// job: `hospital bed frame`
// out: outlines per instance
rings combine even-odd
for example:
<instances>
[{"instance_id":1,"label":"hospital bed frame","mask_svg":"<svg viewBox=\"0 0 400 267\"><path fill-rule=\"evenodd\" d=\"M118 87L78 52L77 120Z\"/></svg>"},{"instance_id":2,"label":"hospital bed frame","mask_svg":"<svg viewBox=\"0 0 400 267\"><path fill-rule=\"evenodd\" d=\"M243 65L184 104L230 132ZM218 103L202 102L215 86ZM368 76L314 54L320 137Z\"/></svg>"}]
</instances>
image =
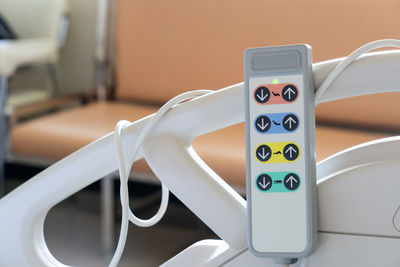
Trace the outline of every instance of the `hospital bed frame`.
<instances>
[{"instance_id":1,"label":"hospital bed frame","mask_svg":"<svg viewBox=\"0 0 400 267\"><path fill-rule=\"evenodd\" d=\"M190 146L195 137L244 121L243 83L240 83L178 105L171 109L155 128L136 160L144 157L157 177L190 209L212 230L219 236L222 240L204 240L194 244L166 262L163 266L274 266L274 260L267 258L257 258L248 252L246 240L246 201L209 167L202 160ZM317 167L319 208L319 245L312 255L296 262L291 266L398 266L400 262L400 215L398 211L400 204L400 152L400 137L392 137L363 144L341 152L319 163ZM0 202L0 266L65 266L54 258L46 245L43 228L46 215L53 206L92 183L118 169L113 133L110 133L49 167L4 197ZM400 81L400 51L387 51L371 53L361 57L348 67L323 96L320 102L373 93L399 91ZM315 86L319 84L343 58L313 64ZM151 116L136 122L125 130L123 144L128 147L135 142L135 138ZM125 158L130 159L132 151L125 149Z\"/></svg>"}]
</instances>

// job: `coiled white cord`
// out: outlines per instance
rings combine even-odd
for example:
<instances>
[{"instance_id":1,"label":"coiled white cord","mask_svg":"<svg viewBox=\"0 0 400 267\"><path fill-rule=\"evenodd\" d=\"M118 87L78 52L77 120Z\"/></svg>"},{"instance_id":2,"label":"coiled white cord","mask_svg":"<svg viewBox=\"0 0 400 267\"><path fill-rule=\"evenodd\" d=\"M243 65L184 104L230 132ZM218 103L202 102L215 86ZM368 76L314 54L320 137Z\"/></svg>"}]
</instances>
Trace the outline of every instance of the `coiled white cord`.
<instances>
[{"instance_id":1,"label":"coiled white cord","mask_svg":"<svg viewBox=\"0 0 400 267\"><path fill-rule=\"evenodd\" d=\"M373 50L380 48L389 47L393 47L400 48L400 40L392 39L383 39L368 43L362 46L354 51L335 67L335 68L324 80L317 90L315 96L315 106L319 105L319 100L321 97L328 89L331 85L349 65L362 55Z\"/></svg>"},{"instance_id":2,"label":"coiled white cord","mask_svg":"<svg viewBox=\"0 0 400 267\"><path fill-rule=\"evenodd\" d=\"M131 210L129 204L128 178L133 163L136 158L138 152L148 136L150 131L160 120L170 108L184 101L207 94L214 91L208 90L196 90L181 94L170 100L165 104L149 119L148 123L144 126L132 148L133 152L132 158L127 163L124 157L122 142L122 134L124 129L132 124L131 122L122 120L118 122L115 128L115 140L119 165L120 185L120 198L122 209L121 229L116 250L108 267L114 267L118 265L125 246L128 231L129 221L138 226L145 227L151 226L159 222L165 213L168 205L169 191L167 187L162 183L162 195L160 207L156 214L152 218L145 220L139 218L134 215Z\"/></svg>"}]
</instances>

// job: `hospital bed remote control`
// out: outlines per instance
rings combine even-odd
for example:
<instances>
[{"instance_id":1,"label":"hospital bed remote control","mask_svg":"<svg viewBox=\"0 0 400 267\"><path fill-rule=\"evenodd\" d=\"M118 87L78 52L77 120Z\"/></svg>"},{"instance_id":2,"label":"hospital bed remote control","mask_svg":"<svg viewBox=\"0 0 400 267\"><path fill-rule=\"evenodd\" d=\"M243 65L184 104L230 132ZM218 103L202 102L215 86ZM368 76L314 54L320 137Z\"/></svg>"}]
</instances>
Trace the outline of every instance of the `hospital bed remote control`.
<instances>
[{"instance_id":1,"label":"hospital bed remote control","mask_svg":"<svg viewBox=\"0 0 400 267\"><path fill-rule=\"evenodd\" d=\"M311 253L316 245L317 229L315 138L314 88L313 83L311 47L307 45L285 46L247 49L244 54L245 86L245 106L247 170L247 213L248 245L250 250L254 255L262 257L297 258L305 257Z\"/></svg>"}]
</instances>

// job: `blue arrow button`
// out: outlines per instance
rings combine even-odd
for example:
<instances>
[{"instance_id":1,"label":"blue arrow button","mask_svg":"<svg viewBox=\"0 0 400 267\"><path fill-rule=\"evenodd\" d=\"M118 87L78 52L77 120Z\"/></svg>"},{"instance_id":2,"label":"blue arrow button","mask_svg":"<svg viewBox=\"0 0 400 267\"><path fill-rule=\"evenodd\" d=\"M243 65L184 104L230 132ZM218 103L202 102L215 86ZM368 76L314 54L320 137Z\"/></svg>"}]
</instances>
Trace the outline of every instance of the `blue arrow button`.
<instances>
[{"instance_id":1,"label":"blue arrow button","mask_svg":"<svg viewBox=\"0 0 400 267\"><path fill-rule=\"evenodd\" d=\"M291 113L272 113L270 114L263 114L257 117L255 121L254 125L257 131L264 134L268 134L287 133L296 131L298 129L300 122L299 118L295 114Z\"/></svg>"}]
</instances>

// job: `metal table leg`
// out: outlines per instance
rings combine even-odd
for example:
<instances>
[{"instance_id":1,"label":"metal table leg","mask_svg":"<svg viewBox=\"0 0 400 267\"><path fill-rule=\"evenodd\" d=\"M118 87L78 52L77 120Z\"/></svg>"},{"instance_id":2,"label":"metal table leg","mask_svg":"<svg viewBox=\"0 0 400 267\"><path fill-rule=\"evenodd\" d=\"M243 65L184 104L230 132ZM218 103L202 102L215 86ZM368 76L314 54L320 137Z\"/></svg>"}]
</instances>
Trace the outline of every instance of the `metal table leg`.
<instances>
[{"instance_id":1,"label":"metal table leg","mask_svg":"<svg viewBox=\"0 0 400 267\"><path fill-rule=\"evenodd\" d=\"M114 215L114 199L113 190L114 192L113 181L114 176L115 175L111 174L101 180L101 203L102 237L101 235L103 249L106 254L112 255L113 248L114 244L114 230L115 226Z\"/></svg>"},{"instance_id":2,"label":"metal table leg","mask_svg":"<svg viewBox=\"0 0 400 267\"><path fill-rule=\"evenodd\" d=\"M0 76L0 199L5 193L5 172L4 168L5 164L6 147L5 145L7 134L6 113L7 87L7 76Z\"/></svg>"},{"instance_id":3,"label":"metal table leg","mask_svg":"<svg viewBox=\"0 0 400 267\"><path fill-rule=\"evenodd\" d=\"M57 74L56 67L54 63L48 63L50 64L46 64L46 67L48 75L49 80L51 85L52 95L54 96L58 96L60 95L59 80Z\"/></svg>"}]
</instances>

